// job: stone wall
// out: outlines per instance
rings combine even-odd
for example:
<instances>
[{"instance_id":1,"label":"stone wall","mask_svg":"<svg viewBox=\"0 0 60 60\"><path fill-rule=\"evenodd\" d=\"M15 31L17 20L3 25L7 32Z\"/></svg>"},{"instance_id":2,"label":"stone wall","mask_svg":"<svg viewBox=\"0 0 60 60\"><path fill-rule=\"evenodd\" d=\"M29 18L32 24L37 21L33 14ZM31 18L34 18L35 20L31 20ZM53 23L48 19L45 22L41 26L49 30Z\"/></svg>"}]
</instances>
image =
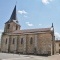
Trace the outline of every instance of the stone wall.
<instances>
[{"instance_id":1,"label":"stone wall","mask_svg":"<svg viewBox=\"0 0 60 60\"><path fill-rule=\"evenodd\" d=\"M34 53L34 47L35 39L33 34L29 35L27 35L26 42L27 46L26 44L26 49L27 53ZM31 36L33 38L32 43L33 44L30 44Z\"/></svg>"},{"instance_id":2,"label":"stone wall","mask_svg":"<svg viewBox=\"0 0 60 60\"><path fill-rule=\"evenodd\" d=\"M43 34L38 34L38 49L39 47L38 51L40 51L38 53L42 54L46 54L51 53L51 44L52 38L51 34L47 33Z\"/></svg>"},{"instance_id":3,"label":"stone wall","mask_svg":"<svg viewBox=\"0 0 60 60\"><path fill-rule=\"evenodd\" d=\"M13 22L7 24L5 24L5 27L4 32L11 32L16 31L16 27L17 25L17 30L20 30L20 26ZM8 24L10 24L9 30L8 28Z\"/></svg>"},{"instance_id":4,"label":"stone wall","mask_svg":"<svg viewBox=\"0 0 60 60\"><path fill-rule=\"evenodd\" d=\"M59 53L60 45L59 47L60 41L57 42L55 42L56 46L56 53Z\"/></svg>"},{"instance_id":5,"label":"stone wall","mask_svg":"<svg viewBox=\"0 0 60 60\"><path fill-rule=\"evenodd\" d=\"M10 43L10 52L14 52L15 54L17 47L17 36L11 36ZM13 44L13 40L14 38L14 42Z\"/></svg>"},{"instance_id":6,"label":"stone wall","mask_svg":"<svg viewBox=\"0 0 60 60\"><path fill-rule=\"evenodd\" d=\"M13 52L13 53L19 52L19 53L23 53L26 54L27 53L27 54L52 54L52 37L50 33L35 33L35 34L33 33L32 34L11 35L11 36L8 36L8 35L3 35L3 37L2 37L2 51L4 51L4 52L8 52L8 50L9 50L9 52ZM6 42L6 37L8 39L7 44L4 43ZM23 43L21 44L21 38L23 38ZM31 41L31 37L32 37L32 44L30 42ZM14 39L14 44L13 44L13 39ZM10 42L10 45L9 45ZM9 38L9 37L11 37ZM11 46L9 47L9 46ZM10 49L10 50L9 49Z\"/></svg>"},{"instance_id":7,"label":"stone wall","mask_svg":"<svg viewBox=\"0 0 60 60\"><path fill-rule=\"evenodd\" d=\"M4 35L2 36L1 45L1 51L4 52L2 51L7 52L8 52L9 42L9 36L8 35ZM7 38L7 42L6 44L6 40Z\"/></svg>"}]
</instances>

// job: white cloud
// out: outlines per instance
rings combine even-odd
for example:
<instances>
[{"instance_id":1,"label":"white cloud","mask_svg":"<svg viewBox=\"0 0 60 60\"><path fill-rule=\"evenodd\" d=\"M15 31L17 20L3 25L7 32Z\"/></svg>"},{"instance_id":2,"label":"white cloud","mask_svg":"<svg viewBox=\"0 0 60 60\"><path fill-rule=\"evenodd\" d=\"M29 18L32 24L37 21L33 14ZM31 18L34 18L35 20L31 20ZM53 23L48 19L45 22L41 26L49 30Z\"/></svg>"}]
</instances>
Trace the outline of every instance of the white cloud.
<instances>
[{"instance_id":1,"label":"white cloud","mask_svg":"<svg viewBox=\"0 0 60 60\"><path fill-rule=\"evenodd\" d=\"M56 32L55 33L55 39L60 39L60 33Z\"/></svg>"},{"instance_id":2,"label":"white cloud","mask_svg":"<svg viewBox=\"0 0 60 60\"><path fill-rule=\"evenodd\" d=\"M53 1L51 0L42 0L42 3L46 5L50 3L51 2Z\"/></svg>"},{"instance_id":3,"label":"white cloud","mask_svg":"<svg viewBox=\"0 0 60 60\"><path fill-rule=\"evenodd\" d=\"M29 22L26 22L27 25L31 27L32 25L33 27L33 24Z\"/></svg>"},{"instance_id":4,"label":"white cloud","mask_svg":"<svg viewBox=\"0 0 60 60\"><path fill-rule=\"evenodd\" d=\"M39 24L40 27L42 24Z\"/></svg>"},{"instance_id":5,"label":"white cloud","mask_svg":"<svg viewBox=\"0 0 60 60\"><path fill-rule=\"evenodd\" d=\"M19 10L18 13L21 14L26 14L28 13L24 10Z\"/></svg>"}]
</instances>

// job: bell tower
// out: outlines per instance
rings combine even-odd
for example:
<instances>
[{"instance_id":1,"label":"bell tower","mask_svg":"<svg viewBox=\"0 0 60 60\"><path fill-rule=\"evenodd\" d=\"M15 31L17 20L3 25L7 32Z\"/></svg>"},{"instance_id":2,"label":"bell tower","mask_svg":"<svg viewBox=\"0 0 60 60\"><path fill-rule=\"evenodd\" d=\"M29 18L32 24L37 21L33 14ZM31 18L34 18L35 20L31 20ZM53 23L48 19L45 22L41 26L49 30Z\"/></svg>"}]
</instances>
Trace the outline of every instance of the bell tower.
<instances>
[{"instance_id":1,"label":"bell tower","mask_svg":"<svg viewBox=\"0 0 60 60\"><path fill-rule=\"evenodd\" d=\"M11 32L18 30L20 30L20 26L21 27L18 22L17 18L16 9L16 4L15 6L12 13L10 18L5 24L4 32L8 33Z\"/></svg>"}]
</instances>

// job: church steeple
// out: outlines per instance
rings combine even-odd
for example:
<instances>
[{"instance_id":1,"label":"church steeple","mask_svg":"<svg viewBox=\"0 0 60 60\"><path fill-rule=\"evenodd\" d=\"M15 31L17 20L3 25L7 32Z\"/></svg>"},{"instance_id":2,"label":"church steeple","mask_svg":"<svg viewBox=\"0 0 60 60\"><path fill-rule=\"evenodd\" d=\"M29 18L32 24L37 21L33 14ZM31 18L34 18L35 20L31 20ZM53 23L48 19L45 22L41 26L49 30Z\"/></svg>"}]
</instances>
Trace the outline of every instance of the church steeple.
<instances>
[{"instance_id":1,"label":"church steeple","mask_svg":"<svg viewBox=\"0 0 60 60\"><path fill-rule=\"evenodd\" d=\"M17 20L16 13L16 4L14 8L14 9L10 18L10 20Z\"/></svg>"},{"instance_id":2,"label":"church steeple","mask_svg":"<svg viewBox=\"0 0 60 60\"><path fill-rule=\"evenodd\" d=\"M5 24L4 32L12 32L16 30L20 30L20 26L21 27L18 22L16 14L16 4L15 6L12 13L10 18Z\"/></svg>"},{"instance_id":3,"label":"church steeple","mask_svg":"<svg viewBox=\"0 0 60 60\"><path fill-rule=\"evenodd\" d=\"M16 11L16 4L15 6L12 13L10 18L6 23L12 22L15 21L13 22L18 23Z\"/></svg>"}]
</instances>

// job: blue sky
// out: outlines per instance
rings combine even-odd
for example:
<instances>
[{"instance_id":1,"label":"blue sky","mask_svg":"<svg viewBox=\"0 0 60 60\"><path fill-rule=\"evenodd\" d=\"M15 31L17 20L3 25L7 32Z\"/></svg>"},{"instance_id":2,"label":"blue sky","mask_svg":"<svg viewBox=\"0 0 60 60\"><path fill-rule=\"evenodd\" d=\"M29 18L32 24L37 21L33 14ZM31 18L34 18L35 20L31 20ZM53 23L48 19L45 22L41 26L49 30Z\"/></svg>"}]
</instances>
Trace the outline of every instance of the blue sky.
<instances>
[{"instance_id":1,"label":"blue sky","mask_svg":"<svg viewBox=\"0 0 60 60\"><path fill-rule=\"evenodd\" d=\"M51 27L51 26L53 22L54 26L56 38L60 38L60 27L59 29L60 21L60 0L7 0L0 0L0 36L1 34L1 33L4 29L4 23L9 20L10 17L14 8L15 4L18 6L17 7L17 17L19 22L21 26L21 29L28 29L31 28L29 29L36 28L43 28L47 27L45 28ZM17 4L16 3L16 1L17 1Z\"/></svg>"}]
</instances>

